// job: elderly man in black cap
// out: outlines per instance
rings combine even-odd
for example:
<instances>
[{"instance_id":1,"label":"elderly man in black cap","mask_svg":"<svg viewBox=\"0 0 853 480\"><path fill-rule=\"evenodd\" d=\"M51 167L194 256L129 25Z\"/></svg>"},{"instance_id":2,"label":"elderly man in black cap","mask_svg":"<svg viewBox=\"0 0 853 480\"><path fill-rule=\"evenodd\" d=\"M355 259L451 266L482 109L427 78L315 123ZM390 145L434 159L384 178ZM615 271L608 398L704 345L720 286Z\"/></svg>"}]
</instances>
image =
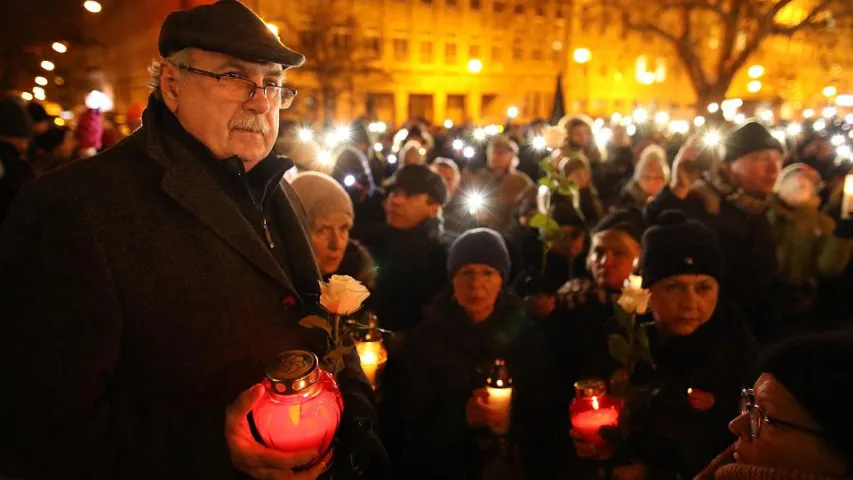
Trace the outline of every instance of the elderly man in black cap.
<instances>
[{"instance_id":1,"label":"elderly man in black cap","mask_svg":"<svg viewBox=\"0 0 853 480\"><path fill-rule=\"evenodd\" d=\"M771 335L777 319L772 295L777 267L775 243L766 213L776 180L781 170L784 148L760 123L749 122L728 135L724 142L725 151L722 164L704 173L701 179L696 179L692 164L702 151L691 141L679 152L674 165L671 184L658 195L647 208L646 214L650 224L655 224L661 213L670 209L682 210L689 216L706 224L714 233L723 252L726 266L721 287L721 294L741 308L756 329L756 336L760 341Z\"/></svg>"},{"instance_id":2,"label":"elderly man in black cap","mask_svg":"<svg viewBox=\"0 0 853 480\"><path fill-rule=\"evenodd\" d=\"M327 468L327 452L280 453L256 441L248 419L253 405L263 394L264 366L281 351L304 350L325 354L326 337L297 323L317 305L319 272L310 248L303 211L290 186L280 180L289 163L270 153L278 130L279 110L290 106L296 92L285 84L285 69L303 64L303 56L286 48L246 6L233 0L224 1L170 14L162 27L159 44L161 59L151 67L153 91L140 130L102 154L49 175L22 191L0 233L0 302L3 320L0 335L0 391L4 391L0 419L0 474L24 478L205 478L314 479ZM338 376L345 407L332 462L335 478L384 475L387 457L371 426L376 423L372 392L353 355ZM311 469L297 471L309 458L322 457Z\"/></svg>"}]
</instances>

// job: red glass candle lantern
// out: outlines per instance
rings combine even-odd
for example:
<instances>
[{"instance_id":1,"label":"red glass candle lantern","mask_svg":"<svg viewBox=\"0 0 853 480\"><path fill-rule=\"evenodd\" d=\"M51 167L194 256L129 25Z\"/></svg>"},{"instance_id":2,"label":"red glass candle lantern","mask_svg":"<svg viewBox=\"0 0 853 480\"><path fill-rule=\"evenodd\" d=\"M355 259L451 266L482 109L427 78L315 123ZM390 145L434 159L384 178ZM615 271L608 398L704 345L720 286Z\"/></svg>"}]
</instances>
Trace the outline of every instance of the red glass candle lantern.
<instances>
[{"instance_id":1,"label":"red glass candle lantern","mask_svg":"<svg viewBox=\"0 0 853 480\"><path fill-rule=\"evenodd\" d=\"M589 443L600 449L607 449L607 443L599 433L600 427L614 427L618 426L621 406L617 400L607 396L605 381L593 379L580 381L575 384L576 396L570 407L570 416L573 429L578 433Z\"/></svg>"},{"instance_id":2,"label":"red glass candle lantern","mask_svg":"<svg viewBox=\"0 0 853 480\"><path fill-rule=\"evenodd\" d=\"M301 468L310 468L321 460L328 460L333 440L340 422L344 404L334 375L320 368L317 356L310 352L295 350L279 354L266 368L266 378L263 383L266 388L266 394L254 407L252 413L254 422L262 443L270 448L289 453L317 451L319 455Z\"/></svg>"},{"instance_id":3,"label":"red glass candle lantern","mask_svg":"<svg viewBox=\"0 0 853 480\"><path fill-rule=\"evenodd\" d=\"M492 432L498 435L503 435L507 433L509 429L509 424L511 407L512 389L512 380L505 360L498 359L494 362L486 382L486 389L489 395L488 402L490 406L499 410L504 414L504 420L498 426L492 427Z\"/></svg>"}]
</instances>

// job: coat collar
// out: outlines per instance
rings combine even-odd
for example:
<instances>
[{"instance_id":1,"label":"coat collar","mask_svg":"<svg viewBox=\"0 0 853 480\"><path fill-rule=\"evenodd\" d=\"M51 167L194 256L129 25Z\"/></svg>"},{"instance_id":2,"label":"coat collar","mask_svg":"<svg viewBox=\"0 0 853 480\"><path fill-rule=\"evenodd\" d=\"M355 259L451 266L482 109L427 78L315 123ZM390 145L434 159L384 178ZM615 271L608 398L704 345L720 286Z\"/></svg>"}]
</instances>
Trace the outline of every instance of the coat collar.
<instances>
[{"instance_id":1,"label":"coat collar","mask_svg":"<svg viewBox=\"0 0 853 480\"><path fill-rule=\"evenodd\" d=\"M202 162L218 162L204 145L184 130L164 105L152 95L144 115L144 125L140 130L147 154L166 170L160 185L165 193L219 236L248 261L294 293L299 293L295 283L304 284L289 277L232 197L227 194ZM306 255L313 259L304 228L292 206L292 200L279 188L275 188L271 200L274 213L273 223L288 226L281 232L291 257L299 258ZM313 275L314 284L319 276L316 265L303 274ZM303 273L296 270L303 265L294 265L294 274Z\"/></svg>"}]
</instances>

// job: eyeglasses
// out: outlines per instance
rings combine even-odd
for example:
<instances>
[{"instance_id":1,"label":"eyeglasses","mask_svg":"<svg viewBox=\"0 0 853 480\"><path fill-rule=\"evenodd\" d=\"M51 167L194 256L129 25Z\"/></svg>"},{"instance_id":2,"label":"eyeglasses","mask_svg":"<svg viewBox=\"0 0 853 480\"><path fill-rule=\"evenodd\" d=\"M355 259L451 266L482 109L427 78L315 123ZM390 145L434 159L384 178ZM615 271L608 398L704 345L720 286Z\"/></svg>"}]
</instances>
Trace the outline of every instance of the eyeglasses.
<instances>
[{"instance_id":1,"label":"eyeglasses","mask_svg":"<svg viewBox=\"0 0 853 480\"><path fill-rule=\"evenodd\" d=\"M216 79L226 97L231 100L244 102L254 98L256 90L261 90L265 98L269 100L274 104L278 103L278 109L286 109L291 106L297 93L296 89L274 84L260 85L251 80L237 76L235 73L230 73L220 74L199 69L185 65L176 65L178 69Z\"/></svg>"},{"instance_id":2,"label":"eyeglasses","mask_svg":"<svg viewBox=\"0 0 853 480\"><path fill-rule=\"evenodd\" d=\"M778 419L770 416L755 402L754 393L753 389L742 389L741 402L741 414L748 414L750 433L751 438L759 438L764 424L771 424L778 425L800 431L805 433L822 437L824 433L819 430Z\"/></svg>"}]
</instances>

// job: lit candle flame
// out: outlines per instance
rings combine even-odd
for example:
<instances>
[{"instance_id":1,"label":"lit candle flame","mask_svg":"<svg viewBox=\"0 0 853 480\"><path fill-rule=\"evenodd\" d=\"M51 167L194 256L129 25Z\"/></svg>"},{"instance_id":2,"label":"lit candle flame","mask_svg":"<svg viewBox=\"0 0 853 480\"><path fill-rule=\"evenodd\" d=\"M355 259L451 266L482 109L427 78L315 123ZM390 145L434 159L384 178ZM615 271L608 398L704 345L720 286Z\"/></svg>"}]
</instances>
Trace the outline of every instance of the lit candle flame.
<instances>
[{"instance_id":1,"label":"lit candle flame","mask_svg":"<svg viewBox=\"0 0 853 480\"><path fill-rule=\"evenodd\" d=\"M599 410L600 408L599 400L598 400L597 396L592 396L594 397L591 397L592 406L594 410Z\"/></svg>"}]
</instances>

